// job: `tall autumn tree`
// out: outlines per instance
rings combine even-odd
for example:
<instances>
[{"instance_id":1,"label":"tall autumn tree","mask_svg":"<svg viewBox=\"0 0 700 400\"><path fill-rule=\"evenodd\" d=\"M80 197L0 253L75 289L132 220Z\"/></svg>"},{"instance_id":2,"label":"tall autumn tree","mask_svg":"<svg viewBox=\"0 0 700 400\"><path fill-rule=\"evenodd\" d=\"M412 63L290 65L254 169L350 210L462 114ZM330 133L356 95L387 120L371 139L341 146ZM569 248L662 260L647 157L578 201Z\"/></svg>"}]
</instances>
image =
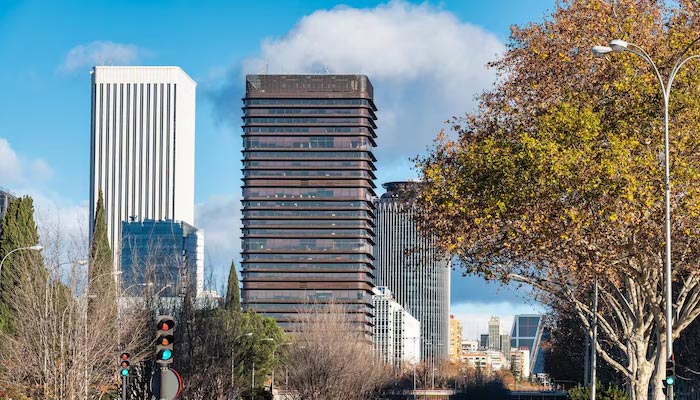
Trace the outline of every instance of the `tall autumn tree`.
<instances>
[{"instance_id":1,"label":"tall autumn tree","mask_svg":"<svg viewBox=\"0 0 700 400\"><path fill-rule=\"evenodd\" d=\"M592 278L597 274L600 285L599 331L601 338L623 356L617 359L598 344L597 353L626 379L630 399L646 399L650 385L655 398L661 398L665 355L664 247L664 209L663 102L659 84L646 62L631 54L616 54L603 59L593 59L590 47L620 38L646 49L666 76L677 56L700 33L700 5L695 1L629 0L562 0L544 21L514 28L504 56L491 64L500 76L493 89L482 94L477 111L452 121L453 139L441 134L429 154L416 160L424 183L416 202L421 230L437 237L444 251L459 256L466 271L489 278L525 282L541 290L543 301L567 301L587 329L594 311L588 301ZM674 297L672 331L676 339L700 313L700 151L700 76L697 60L691 60L676 77L670 104L670 153ZM689 54L700 54L699 44Z\"/></svg>"},{"instance_id":2,"label":"tall autumn tree","mask_svg":"<svg viewBox=\"0 0 700 400\"><path fill-rule=\"evenodd\" d=\"M2 227L0 231L0 261L14 249L37 245L39 238L34 218L34 211L33 200L29 195L10 201L6 213L1 221ZM0 330L11 329L12 313L2 293L15 286L19 279L20 271L30 270L21 268L21 264L32 265L39 269L42 265L41 255L37 252L31 251L19 251L9 255L3 264L0 274Z\"/></svg>"},{"instance_id":3,"label":"tall autumn tree","mask_svg":"<svg viewBox=\"0 0 700 400\"><path fill-rule=\"evenodd\" d=\"M93 304L97 301L114 303L116 308L116 285L114 277L113 254L110 246L108 237L103 195L102 191L100 190L96 207L90 249L90 265L89 270L88 283L90 295L90 309L95 309ZM99 307L101 310L105 307Z\"/></svg>"},{"instance_id":4,"label":"tall autumn tree","mask_svg":"<svg viewBox=\"0 0 700 400\"><path fill-rule=\"evenodd\" d=\"M227 291L224 306L227 310L235 311L239 311L241 310L239 282L235 264L233 260L231 264L228 280Z\"/></svg>"}]
</instances>

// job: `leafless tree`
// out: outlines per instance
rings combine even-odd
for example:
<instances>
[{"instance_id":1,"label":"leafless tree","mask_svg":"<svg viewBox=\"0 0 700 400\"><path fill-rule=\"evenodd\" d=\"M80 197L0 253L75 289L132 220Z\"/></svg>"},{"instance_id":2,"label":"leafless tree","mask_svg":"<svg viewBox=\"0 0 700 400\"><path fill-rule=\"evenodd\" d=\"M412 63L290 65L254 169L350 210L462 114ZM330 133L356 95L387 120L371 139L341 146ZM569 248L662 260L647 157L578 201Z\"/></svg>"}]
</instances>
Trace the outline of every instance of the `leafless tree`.
<instances>
[{"instance_id":1,"label":"leafless tree","mask_svg":"<svg viewBox=\"0 0 700 400\"><path fill-rule=\"evenodd\" d=\"M102 399L106 394L115 392L118 384L117 371L120 350L119 339L123 348L135 349L132 360L139 360L150 338L143 337L143 327L150 317L148 311L140 307L118 315L115 299L119 293L90 293L86 267L82 267L75 261L59 262L67 257L71 260L79 259L82 252L73 249L57 234L41 237L44 248L44 263L37 263L34 257L19 258L18 268L14 269L16 285L5 290L2 295L14 315L12 330L0 332L0 386L9 392L28 396L33 399Z\"/></svg>"},{"instance_id":2,"label":"leafless tree","mask_svg":"<svg viewBox=\"0 0 700 400\"><path fill-rule=\"evenodd\" d=\"M371 339L359 332L344 308L338 304L325 307L315 308L311 311L300 313L298 328L291 336L292 340L285 355L285 363L290 392L288 397L298 400L357 400L369 398L387 384L392 374L389 366L383 364L375 358L371 345Z\"/></svg>"}]
</instances>

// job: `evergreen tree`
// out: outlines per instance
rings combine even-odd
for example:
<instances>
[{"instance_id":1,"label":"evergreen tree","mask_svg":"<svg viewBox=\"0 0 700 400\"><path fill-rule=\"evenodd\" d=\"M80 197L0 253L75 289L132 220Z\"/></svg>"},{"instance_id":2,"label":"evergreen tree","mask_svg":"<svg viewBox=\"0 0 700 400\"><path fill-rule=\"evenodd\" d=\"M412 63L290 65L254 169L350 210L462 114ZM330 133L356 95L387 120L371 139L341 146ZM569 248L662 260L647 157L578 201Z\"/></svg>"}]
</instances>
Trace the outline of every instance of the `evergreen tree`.
<instances>
[{"instance_id":1,"label":"evergreen tree","mask_svg":"<svg viewBox=\"0 0 700 400\"><path fill-rule=\"evenodd\" d=\"M229 274L228 281L227 292L224 306L227 310L234 311L241 311L240 294L239 283L234 260L232 261Z\"/></svg>"},{"instance_id":2,"label":"evergreen tree","mask_svg":"<svg viewBox=\"0 0 700 400\"><path fill-rule=\"evenodd\" d=\"M26 196L10 201L5 215L0 223L2 227L0 231L0 261L13 250L38 244L39 237L34 219L34 210L32 197ZM8 256L3 263L0 273L0 330L10 330L12 325L12 314L7 302L7 297L2 294L18 284L22 271L26 271L26 266L40 266L42 261L40 253L33 251L18 251Z\"/></svg>"},{"instance_id":3,"label":"evergreen tree","mask_svg":"<svg viewBox=\"0 0 700 400\"><path fill-rule=\"evenodd\" d=\"M90 309L95 309L94 304L96 299L102 299L108 301L114 301L116 307L116 292L114 276L113 256L108 237L106 219L104 207L103 192L99 191L98 200L95 212L90 253L89 283L90 299Z\"/></svg>"}]
</instances>

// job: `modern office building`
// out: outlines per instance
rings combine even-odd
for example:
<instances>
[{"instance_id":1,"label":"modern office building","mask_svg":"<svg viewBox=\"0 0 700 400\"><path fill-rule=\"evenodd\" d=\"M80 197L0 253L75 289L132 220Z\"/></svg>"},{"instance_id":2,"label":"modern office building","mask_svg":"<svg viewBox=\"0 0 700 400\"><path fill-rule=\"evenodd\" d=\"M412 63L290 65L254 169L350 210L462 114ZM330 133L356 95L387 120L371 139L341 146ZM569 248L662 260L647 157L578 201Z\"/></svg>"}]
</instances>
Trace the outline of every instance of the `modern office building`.
<instances>
[{"instance_id":1,"label":"modern office building","mask_svg":"<svg viewBox=\"0 0 700 400\"><path fill-rule=\"evenodd\" d=\"M413 317L394 299L390 290L385 287L377 287L373 297L374 311L373 343L375 352L381 360L397 368L408 365L414 365L420 362L420 323Z\"/></svg>"},{"instance_id":2,"label":"modern office building","mask_svg":"<svg viewBox=\"0 0 700 400\"><path fill-rule=\"evenodd\" d=\"M527 349L529 352L529 372L534 373L544 372L544 359L545 355L541 345L543 338L546 334L541 314L523 314L514 316L513 326L511 332L511 347L517 349Z\"/></svg>"},{"instance_id":3,"label":"modern office building","mask_svg":"<svg viewBox=\"0 0 700 400\"><path fill-rule=\"evenodd\" d=\"M95 66L92 71L90 186L90 236L93 232L94 214L99 192L103 191L109 240L114 253L115 269L118 265L122 221L175 220L194 225L194 202L195 82L178 67Z\"/></svg>"},{"instance_id":4,"label":"modern office building","mask_svg":"<svg viewBox=\"0 0 700 400\"><path fill-rule=\"evenodd\" d=\"M482 334L480 335L479 346L481 350L485 350L488 349L489 343L489 335L487 334Z\"/></svg>"},{"instance_id":5,"label":"modern office building","mask_svg":"<svg viewBox=\"0 0 700 400\"><path fill-rule=\"evenodd\" d=\"M357 328L369 336L372 332L372 301L374 269L373 247L374 243L374 157L376 108L373 101L373 88L368 78L360 75L248 75L246 79L246 94L243 100L243 206L242 299L245 307L274 318L287 331L294 330L297 312L332 303L343 305Z\"/></svg>"},{"instance_id":6,"label":"modern office building","mask_svg":"<svg viewBox=\"0 0 700 400\"><path fill-rule=\"evenodd\" d=\"M421 346L421 359L433 362L437 359L447 360L449 345L449 324L450 278L449 259L440 255L434 240L419 233L413 218L415 211L409 206L403 196L408 194L414 182L390 182L382 186L387 190L376 202L376 239L375 253L376 285L389 287L398 302L412 315L420 321L422 341Z\"/></svg>"},{"instance_id":7,"label":"modern office building","mask_svg":"<svg viewBox=\"0 0 700 400\"><path fill-rule=\"evenodd\" d=\"M10 201L11 201L17 198L7 190L0 187L0 222L5 214L9 205ZM0 232L2 229L2 224L0 224Z\"/></svg>"},{"instance_id":8,"label":"modern office building","mask_svg":"<svg viewBox=\"0 0 700 400\"><path fill-rule=\"evenodd\" d=\"M455 319L454 315L450 315L449 338L449 358L450 362L457 363L461 361L462 351L462 325L459 320Z\"/></svg>"},{"instance_id":9,"label":"modern office building","mask_svg":"<svg viewBox=\"0 0 700 400\"><path fill-rule=\"evenodd\" d=\"M508 360L510 360L511 344L511 340L510 335L505 334L501 334L500 337L500 350Z\"/></svg>"},{"instance_id":10,"label":"modern office building","mask_svg":"<svg viewBox=\"0 0 700 400\"><path fill-rule=\"evenodd\" d=\"M147 291L153 294L160 291L160 297L176 297L188 293L193 296L200 297L204 296L203 284L204 262L204 232L184 222L169 220L147 220L143 221L122 222L121 253L122 289L124 297L135 296Z\"/></svg>"},{"instance_id":11,"label":"modern office building","mask_svg":"<svg viewBox=\"0 0 700 400\"><path fill-rule=\"evenodd\" d=\"M490 350L501 350L501 325L499 317L492 316L488 323L488 338L489 342L488 346Z\"/></svg>"}]
</instances>

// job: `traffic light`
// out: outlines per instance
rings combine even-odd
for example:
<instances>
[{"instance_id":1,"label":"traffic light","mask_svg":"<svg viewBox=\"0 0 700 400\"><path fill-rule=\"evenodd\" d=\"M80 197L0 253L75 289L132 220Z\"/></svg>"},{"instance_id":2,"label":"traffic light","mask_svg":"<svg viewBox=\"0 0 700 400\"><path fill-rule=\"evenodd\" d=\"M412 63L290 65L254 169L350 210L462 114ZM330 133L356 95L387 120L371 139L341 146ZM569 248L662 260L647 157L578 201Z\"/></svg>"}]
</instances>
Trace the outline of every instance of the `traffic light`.
<instances>
[{"instance_id":1,"label":"traffic light","mask_svg":"<svg viewBox=\"0 0 700 400\"><path fill-rule=\"evenodd\" d=\"M129 360L130 358L130 354L125 352L120 355L120 375L123 377L128 377L130 373L130 364Z\"/></svg>"},{"instance_id":2,"label":"traffic light","mask_svg":"<svg viewBox=\"0 0 700 400\"><path fill-rule=\"evenodd\" d=\"M674 385L676 379L675 368L675 359L673 353L670 358L666 361L666 377L664 383L665 381L666 386L670 386Z\"/></svg>"},{"instance_id":3,"label":"traffic light","mask_svg":"<svg viewBox=\"0 0 700 400\"><path fill-rule=\"evenodd\" d=\"M174 337L175 321L173 317L169 316L158 316L156 325L157 330L155 354L157 363L163 366L173 363L173 349Z\"/></svg>"}]
</instances>

